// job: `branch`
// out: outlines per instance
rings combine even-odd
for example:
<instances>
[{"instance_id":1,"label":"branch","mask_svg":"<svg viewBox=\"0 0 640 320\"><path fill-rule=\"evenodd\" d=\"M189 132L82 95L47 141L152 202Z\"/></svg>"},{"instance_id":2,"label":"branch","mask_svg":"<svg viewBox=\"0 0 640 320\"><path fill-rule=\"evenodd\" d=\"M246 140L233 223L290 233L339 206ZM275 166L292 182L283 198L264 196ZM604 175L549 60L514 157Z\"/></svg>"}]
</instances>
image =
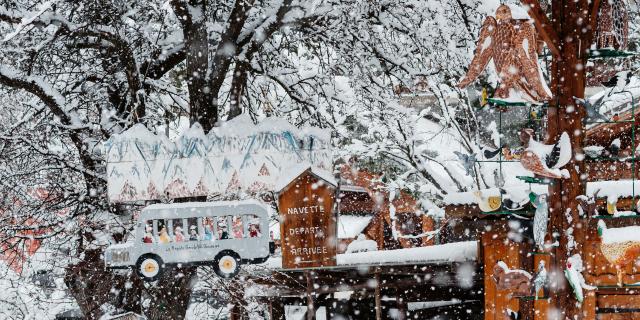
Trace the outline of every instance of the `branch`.
<instances>
[{"instance_id":1,"label":"branch","mask_svg":"<svg viewBox=\"0 0 640 320\"><path fill-rule=\"evenodd\" d=\"M166 54L162 54L158 53L152 61L146 61L141 65L140 69L140 73L144 75L148 78L156 80L161 78L165 74L172 69L178 64L182 62L186 57L186 51L183 44L181 44L176 47Z\"/></svg>"},{"instance_id":2,"label":"branch","mask_svg":"<svg viewBox=\"0 0 640 320\"><path fill-rule=\"evenodd\" d=\"M211 86L214 91L220 88L231 63L231 56L228 51L229 45L238 46L237 40L248 17L248 12L254 0L236 0L234 7L228 19L228 27L222 35L211 64L211 65L216 67L211 73Z\"/></svg>"},{"instance_id":3,"label":"branch","mask_svg":"<svg viewBox=\"0 0 640 320\"><path fill-rule=\"evenodd\" d=\"M599 11L601 1L599 0L593 0L592 4L591 5L589 19L589 28L588 32L587 37L586 37L589 44L591 44L593 40L595 34L596 34Z\"/></svg>"},{"instance_id":4,"label":"branch","mask_svg":"<svg viewBox=\"0 0 640 320\"><path fill-rule=\"evenodd\" d=\"M560 56L559 43L560 45L560 39L557 33L552 29L552 25L545 13L541 8L539 4L538 0L521 0L522 3L528 7L528 13L534 21L535 26L542 38L546 43L553 55Z\"/></svg>"}]
</instances>

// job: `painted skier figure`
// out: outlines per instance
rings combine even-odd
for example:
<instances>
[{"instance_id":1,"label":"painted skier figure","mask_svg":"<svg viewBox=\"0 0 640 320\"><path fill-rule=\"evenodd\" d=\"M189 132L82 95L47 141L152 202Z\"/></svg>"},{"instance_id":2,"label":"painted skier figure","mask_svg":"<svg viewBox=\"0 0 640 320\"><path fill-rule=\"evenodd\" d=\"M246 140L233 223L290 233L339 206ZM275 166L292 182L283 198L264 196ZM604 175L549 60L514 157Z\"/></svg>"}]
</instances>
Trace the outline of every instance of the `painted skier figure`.
<instances>
[{"instance_id":1,"label":"painted skier figure","mask_svg":"<svg viewBox=\"0 0 640 320\"><path fill-rule=\"evenodd\" d=\"M179 226L177 226L174 231L174 234L175 242L184 242L185 240L184 233L183 235L182 228Z\"/></svg>"},{"instance_id":2,"label":"painted skier figure","mask_svg":"<svg viewBox=\"0 0 640 320\"><path fill-rule=\"evenodd\" d=\"M193 225L191 226L190 227L189 236L189 240L192 241L198 241L197 227Z\"/></svg>"}]
</instances>

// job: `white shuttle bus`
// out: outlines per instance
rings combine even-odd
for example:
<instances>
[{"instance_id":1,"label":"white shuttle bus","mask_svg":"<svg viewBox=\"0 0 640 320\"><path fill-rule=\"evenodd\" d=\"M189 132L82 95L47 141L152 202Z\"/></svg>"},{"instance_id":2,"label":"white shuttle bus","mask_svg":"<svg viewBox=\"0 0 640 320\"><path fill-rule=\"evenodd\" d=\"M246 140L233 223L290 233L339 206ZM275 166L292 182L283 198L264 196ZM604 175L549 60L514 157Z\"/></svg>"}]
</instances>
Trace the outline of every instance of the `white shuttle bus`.
<instances>
[{"instance_id":1,"label":"white shuttle bus","mask_svg":"<svg viewBox=\"0 0 640 320\"><path fill-rule=\"evenodd\" d=\"M240 265L246 263L261 263L267 260L274 248L270 238L268 222L269 216L267 207L254 199L247 201L221 202L199 202L150 205L142 210L134 232L135 239L126 243L111 245L105 251L104 257L107 268L134 268L140 277L147 281L155 281L167 266L182 264L212 265L214 270L220 277L231 278L239 272Z\"/></svg>"}]
</instances>

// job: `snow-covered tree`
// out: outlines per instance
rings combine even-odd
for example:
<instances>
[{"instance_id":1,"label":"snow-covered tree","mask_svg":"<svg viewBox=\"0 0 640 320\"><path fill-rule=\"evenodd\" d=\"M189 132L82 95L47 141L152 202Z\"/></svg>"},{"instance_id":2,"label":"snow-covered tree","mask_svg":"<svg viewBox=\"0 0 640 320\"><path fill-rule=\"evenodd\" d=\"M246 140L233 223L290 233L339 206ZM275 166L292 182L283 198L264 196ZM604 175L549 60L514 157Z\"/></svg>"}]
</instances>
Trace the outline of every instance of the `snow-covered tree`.
<instances>
[{"instance_id":1,"label":"snow-covered tree","mask_svg":"<svg viewBox=\"0 0 640 320\"><path fill-rule=\"evenodd\" d=\"M177 319L184 315L195 276L194 268L177 268L153 286L145 286L132 274L105 273L99 252L107 242L125 238L132 219L123 206L110 206L106 198L106 175L102 143L111 136L140 122L159 132L187 117L190 123L199 122L207 132L219 123L245 112L255 119L281 116L296 125L308 124L332 129L341 157L360 156L388 172L394 188L408 188L433 200L448 192L492 184L491 172L475 166L475 178L465 175L449 149L431 148L435 139L468 154L479 152L482 131L470 100L455 87L470 56L480 19L495 8L476 0L455 1L341 1L169 0L41 1L23 0L0 2L0 95L4 112L0 116L0 181L0 189L5 195L0 227L0 241L18 249L27 239L40 238L54 251L53 260L69 255L73 257L65 276L67 286L85 314L95 316L115 310L143 311L152 318L165 314ZM416 80L424 81L421 90L434 98L423 111L397 103L402 88L414 89ZM33 190L47 190L44 197L32 197Z\"/></svg>"}]
</instances>

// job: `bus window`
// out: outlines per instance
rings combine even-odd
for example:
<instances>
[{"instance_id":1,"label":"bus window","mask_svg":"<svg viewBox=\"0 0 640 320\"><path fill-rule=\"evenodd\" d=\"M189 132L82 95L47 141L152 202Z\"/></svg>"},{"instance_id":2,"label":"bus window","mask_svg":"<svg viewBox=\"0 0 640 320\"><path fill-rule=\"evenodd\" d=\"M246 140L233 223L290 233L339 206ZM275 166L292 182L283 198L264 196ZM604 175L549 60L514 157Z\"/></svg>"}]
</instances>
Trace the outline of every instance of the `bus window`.
<instances>
[{"instance_id":1,"label":"bus window","mask_svg":"<svg viewBox=\"0 0 640 320\"><path fill-rule=\"evenodd\" d=\"M183 242L185 241L185 237L183 231L183 219L173 219L172 222L173 232L173 236L174 242Z\"/></svg>"},{"instance_id":2,"label":"bus window","mask_svg":"<svg viewBox=\"0 0 640 320\"><path fill-rule=\"evenodd\" d=\"M198 223L198 218L188 218L187 221L189 236L189 241L197 241L199 240Z\"/></svg>"},{"instance_id":3,"label":"bus window","mask_svg":"<svg viewBox=\"0 0 640 320\"><path fill-rule=\"evenodd\" d=\"M163 219L159 220L158 221L158 243L163 244L170 243L171 239L168 233L168 226L169 228L167 221Z\"/></svg>"},{"instance_id":4,"label":"bus window","mask_svg":"<svg viewBox=\"0 0 640 320\"><path fill-rule=\"evenodd\" d=\"M240 239L238 238L243 238L243 224L242 217L240 216L233 216L232 221L232 228L233 238Z\"/></svg>"},{"instance_id":5,"label":"bus window","mask_svg":"<svg viewBox=\"0 0 640 320\"><path fill-rule=\"evenodd\" d=\"M145 243L150 244L154 242L153 239L153 225L152 221L145 221L144 224L145 231L143 239L142 239L144 244Z\"/></svg>"},{"instance_id":6,"label":"bus window","mask_svg":"<svg viewBox=\"0 0 640 320\"><path fill-rule=\"evenodd\" d=\"M213 219L208 217L204 217L206 218L203 218L203 222L204 235L202 239L208 241L214 240L214 236Z\"/></svg>"},{"instance_id":7,"label":"bus window","mask_svg":"<svg viewBox=\"0 0 640 320\"><path fill-rule=\"evenodd\" d=\"M247 228L249 237L254 238L261 237L262 233L260 227L260 219L255 215L245 215L246 222L248 226Z\"/></svg>"},{"instance_id":8,"label":"bus window","mask_svg":"<svg viewBox=\"0 0 640 320\"><path fill-rule=\"evenodd\" d=\"M229 222L228 216L221 216L216 218L217 222L217 229L218 239L224 240L225 239L229 239L228 224L228 220Z\"/></svg>"}]
</instances>

